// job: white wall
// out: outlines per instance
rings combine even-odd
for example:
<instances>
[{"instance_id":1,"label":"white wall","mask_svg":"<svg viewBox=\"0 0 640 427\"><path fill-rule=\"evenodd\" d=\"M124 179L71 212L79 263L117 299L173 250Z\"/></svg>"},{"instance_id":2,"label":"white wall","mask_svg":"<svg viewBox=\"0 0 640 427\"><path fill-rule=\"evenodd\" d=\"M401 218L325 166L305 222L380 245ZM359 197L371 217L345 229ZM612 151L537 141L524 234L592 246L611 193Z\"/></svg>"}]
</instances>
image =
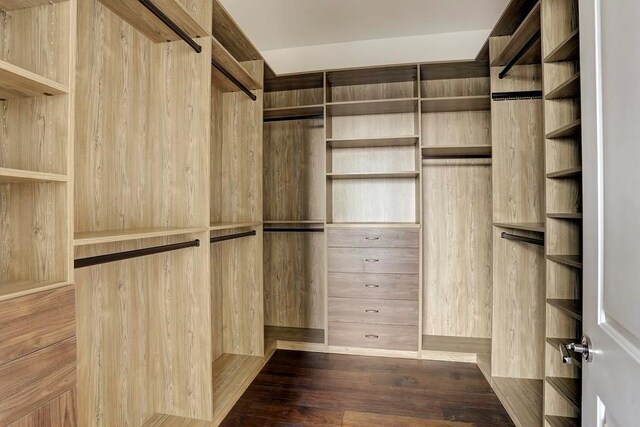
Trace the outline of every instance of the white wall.
<instances>
[{"instance_id":1,"label":"white wall","mask_svg":"<svg viewBox=\"0 0 640 427\"><path fill-rule=\"evenodd\" d=\"M341 43L318 45L261 51L265 59L277 74L285 74L319 70L349 68L381 65L471 59L475 58L479 50L488 37L490 30L436 34Z\"/></svg>"}]
</instances>

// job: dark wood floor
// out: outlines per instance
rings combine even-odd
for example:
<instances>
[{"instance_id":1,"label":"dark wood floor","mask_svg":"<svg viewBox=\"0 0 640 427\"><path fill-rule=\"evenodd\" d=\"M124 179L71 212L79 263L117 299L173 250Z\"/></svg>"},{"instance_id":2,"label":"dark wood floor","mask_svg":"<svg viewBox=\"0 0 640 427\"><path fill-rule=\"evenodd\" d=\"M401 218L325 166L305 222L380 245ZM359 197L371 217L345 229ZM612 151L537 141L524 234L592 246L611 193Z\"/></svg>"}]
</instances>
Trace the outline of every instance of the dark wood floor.
<instances>
[{"instance_id":1,"label":"dark wood floor","mask_svg":"<svg viewBox=\"0 0 640 427\"><path fill-rule=\"evenodd\" d=\"M473 364L366 357L278 350L221 425L225 427L236 426L359 426L430 427L513 426L509 417L477 366Z\"/></svg>"}]
</instances>

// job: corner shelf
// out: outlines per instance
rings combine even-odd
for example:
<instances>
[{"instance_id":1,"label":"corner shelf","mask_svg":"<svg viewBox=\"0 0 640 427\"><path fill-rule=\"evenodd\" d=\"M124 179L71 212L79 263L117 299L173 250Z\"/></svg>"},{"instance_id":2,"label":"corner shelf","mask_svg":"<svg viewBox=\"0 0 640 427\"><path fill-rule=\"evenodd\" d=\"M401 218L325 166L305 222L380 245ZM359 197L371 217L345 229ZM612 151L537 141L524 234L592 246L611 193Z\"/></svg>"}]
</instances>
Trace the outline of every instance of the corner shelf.
<instances>
[{"instance_id":1,"label":"corner shelf","mask_svg":"<svg viewBox=\"0 0 640 427\"><path fill-rule=\"evenodd\" d=\"M547 255L547 259L555 262L561 264L581 269L582 267L582 257L579 255Z\"/></svg>"},{"instance_id":2,"label":"corner shelf","mask_svg":"<svg viewBox=\"0 0 640 427\"><path fill-rule=\"evenodd\" d=\"M13 99L35 97L59 95L69 93L69 88L64 85L4 61L0 60L0 99Z\"/></svg>"},{"instance_id":3,"label":"corner shelf","mask_svg":"<svg viewBox=\"0 0 640 427\"><path fill-rule=\"evenodd\" d=\"M547 134L546 137L548 139L569 138L568 137L580 136L581 130L581 120L579 119L569 124L564 126L563 126Z\"/></svg>"},{"instance_id":4,"label":"corner shelf","mask_svg":"<svg viewBox=\"0 0 640 427\"><path fill-rule=\"evenodd\" d=\"M549 173L545 176L550 179L563 179L572 178L581 175L582 171L582 166L577 166L579 167L575 167Z\"/></svg>"},{"instance_id":5,"label":"corner shelf","mask_svg":"<svg viewBox=\"0 0 640 427\"><path fill-rule=\"evenodd\" d=\"M551 377L546 377L546 382L562 396L579 414L581 410L581 387L580 380L573 378Z\"/></svg>"},{"instance_id":6,"label":"corner shelf","mask_svg":"<svg viewBox=\"0 0 640 427\"><path fill-rule=\"evenodd\" d=\"M301 328L266 326L265 324L264 340L269 340L310 343L324 343L325 336L324 329Z\"/></svg>"},{"instance_id":7,"label":"corner shelf","mask_svg":"<svg viewBox=\"0 0 640 427\"><path fill-rule=\"evenodd\" d=\"M512 223L498 222L494 222L494 226L498 227L507 228L524 231L529 231L541 233L545 233L545 223Z\"/></svg>"},{"instance_id":8,"label":"corner shelf","mask_svg":"<svg viewBox=\"0 0 640 427\"><path fill-rule=\"evenodd\" d=\"M518 378L494 377L492 381L492 385L494 390L510 416L516 421L516 425L527 426L537 426L542 425L543 397L543 380Z\"/></svg>"},{"instance_id":9,"label":"corner shelf","mask_svg":"<svg viewBox=\"0 0 640 427\"><path fill-rule=\"evenodd\" d=\"M422 340L423 338L422 350L428 351L451 352L466 353L483 354L487 354L491 353L491 338L464 337L454 336L423 335Z\"/></svg>"},{"instance_id":10,"label":"corner shelf","mask_svg":"<svg viewBox=\"0 0 640 427\"><path fill-rule=\"evenodd\" d=\"M492 145L431 145L431 146L422 146L422 159L453 159L476 158L491 158L492 152Z\"/></svg>"},{"instance_id":11,"label":"corner shelf","mask_svg":"<svg viewBox=\"0 0 640 427\"><path fill-rule=\"evenodd\" d=\"M581 307L581 303L579 300L561 299L547 299L547 303L552 306L578 321L582 321Z\"/></svg>"},{"instance_id":12,"label":"corner shelf","mask_svg":"<svg viewBox=\"0 0 640 427\"><path fill-rule=\"evenodd\" d=\"M579 29L577 28L571 32L567 38L563 41L544 58L544 63L551 63L567 61L574 61L579 59Z\"/></svg>"},{"instance_id":13,"label":"corner shelf","mask_svg":"<svg viewBox=\"0 0 640 427\"><path fill-rule=\"evenodd\" d=\"M559 346L569 344L573 342L580 341L573 338L546 338L546 342L557 351L559 351ZM572 360L572 364L575 366L581 367L582 363L582 357L578 354L574 352L570 352Z\"/></svg>"},{"instance_id":14,"label":"corner shelf","mask_svg":"<svg viewBox=\"0 0 640 427\"><path fill-rule=\"evenodd\" d=\"M552 427L580 427L580 419L576 418L565 417L559 416L546 415L545 418L546 422Z\"/></svg>"},{"instance_id":15,"label":"corner shelf","mask_svg":"<svg viewBox=\"0 0 640 427\"><path fill-rule=\"evenodd\" d=\"M192 228L173 228L151 227L149 228L140 228L117 230L112 230L88 232L76 232L74 236L74 246L77 247L97 244L114 243L134 240L156 238L197 233L207 231L207 228L190 227Z\"/></svg>"},{"instance_id":16,"label":"corner shelf","mask_svg":"<svg viewBox=\"0 0 640 427\"><path fill-rule=\"evenodd\" d=\"M561 99L576 98L580 97L580 74L576 73L564 82L559 85L545 96L545 100L554 100Z\"/></svg>"},{"instance_id":17,"label":"corner shelf","mask_svg":"<svg viewBox=\"0 0 640 427\"><path fill-rule=\"evenodd\" d=\"M541 26L540 11L540 1L533 8L515 32L507 45L499 55L492 61L491 66L493 67L506 65L514 59L518 54L540 30ZM533 51L533 47L523 56L528 58L526 62L522 58L517 64L523 64L530 60L533 61L536 56L529 52ZM536 43L539 49L541 44Z\"/></svg>"},{"instance_id":18,"label":"corner shelf","mask_svg":"<svg viewBox=\"0 0 640 427\"><path fill-rule=\"evenodd\" d=\"M262 85L255 80L247 71L227 50L215 37L211 36L212 56L212 60L221 66L239 82L248 89L253 90L257 90L262 89ZM211 75L213 86L224 92L236 92L242 90L214 66Z\"/></svg>"},{"instance_id":19,"label":"corner shelf","mask_svg":"<svg viewBox=\"0 0 640 427\"><path fill-rule=\"evenodd\" d=\"M401 136L365 138L332 139L327 139L327 147L332 148L355 148L378 147L416 146L419 140L419 135L412 135L410 136Z\"/></svg>"},{"instance_id":20,"label":"corner shelf","mask_svg":"<svg viewBox=\"0 0 640 427\"><path fill-rule=\"evenodd\" d=\"M209 228L210 231L219 231L236 229L240 228L257 227L263 224L259 222L241 222L239 223L212 223Z\"/></svg>"},{"instance_id":21,"label":"corner shelf","mask_svg":"<svg viewBox=\"0 0 640 427\"><path fill-rule=\"evenodd\" d=\"M368 115L377 114L396 114L417 112L418 108L418 98L401 98L399 99L391 99L367 101L334 102L326 104L328 115L333 116Z\"/></svg>"},{"instance_id":22,"label":"corner shelf","mask_svg":"<svg viewBox=\"0 0 640 427\"><path fill-rule=\"evenodd\" d=\"M487 95L485 96L470 96L450 97L428 98L423 98L421 101L421 105L422 113L453 112L476 111L483 111L491 109L491 97Z\"/></svg>"},{"instance_id":23,"label":"corner shelf","mask_svg":"<svg viewBox=\"0 0 640 427\"><path fill-rule=\"evenodd\" d=\"M49 281L27 280L8 280L2 279L0 282L0 301L3 301L28 295L67 286L69 283L66 281L59 281L53 280Z\"/></svg>"},{"instance_id":24,"label":"corner shelf","mask_svg":"<svg viewBox=\"0 0 640 427\"><path fill-rule=\"evenodd\" d=\"M104 5L125 21L149 38L152 42L159 43L180 40L180 37L176 34L144 6L140 1L114 0L98 0ZM208 37L209 35L205 29L192 17L179 1L175 0L153 0L154 5L159 9L180 28L191 37Z\"/></svg>"},{"instance_id":25,"label":"corner shelf","mask_svg":"<svg viewBox=\"0 0 640 427\"><path fill-rule=\"evenodd\" d=\"M327 173L327 178L335 180L340 179L386 179L409 178L415 178L419 176L419 171L407 171L405 172L367 172L345 173Z\"/></svg>"},{"instance_id":26,"label":"corner shelf","mask_svg":"<svg viewBox=\"0 0 640 427\"><path fill-rule=\"evenodd\" d=\"M68 182L68 178L66 175L47 173L30 171L0 167L0 184L6 184L17 183L19 184L32 183Z\"/></svg>"},{"instance_id":27,"label":"corner shelf","mask_svg":"<svg viewBox=\"0 0 640 427\"><path fill-rule=\"evenodd\" d=\"M319 105L295 106L291 107L271 108L264 109L263 117L265 120L275 121L279 119L287 120L293 120L299 117L304 119L308 116L318 116L324 114L324 104L317 104Z\"/></svg>"}]
</instances>

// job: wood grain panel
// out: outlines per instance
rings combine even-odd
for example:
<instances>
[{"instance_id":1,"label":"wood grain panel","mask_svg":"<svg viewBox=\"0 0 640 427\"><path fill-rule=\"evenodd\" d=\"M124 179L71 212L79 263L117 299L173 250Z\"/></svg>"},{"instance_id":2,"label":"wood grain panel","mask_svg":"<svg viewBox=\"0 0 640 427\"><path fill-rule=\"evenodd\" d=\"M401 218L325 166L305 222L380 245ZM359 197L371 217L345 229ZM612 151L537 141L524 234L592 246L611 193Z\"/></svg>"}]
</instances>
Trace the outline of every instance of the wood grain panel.
<instances>
[{"instance_id":1,"label":"wood grain panel","mask_svg":"<svg viewBox=\"0 0 640 427\"><path fill-rule=\"evenodd\" d=\"M491 113L488 111L469 111L467 112L457 112L435 113L422 114L422 145L427 146L450 145L491 145Z\"/></svg>"},{"instance_id":2,"label":"wood grain panel","mask_svg":"<svg viewBox=\"0 0 640 427\"><path fill-rule=\"evenodd\" d=\"M352 116L343 116L327 117L326 120L328 124L327 138L339 139L354 138L388 137L407 136L416 135L418 125L415 113L400 113L398 114L383 114Z\"/></svg>"},{"instance_id":3,"label":"wood grain panel","mask_svg":"<svg viewBox=\"0 0 640 427\"><path fill-rule=\"evenodd\" d=\"M419 268L418 249L396 248L330 248L328 251L328 272L356 273L393 273L416 274Z\"/></svg>"},{"instance_id":4,"label":"wood grain panel","mask_svg":"<svg viewBox=\"0 0 640 427\"><path fill-rule=\"evenodd\" d=\"M77 422L77 389L73 388L50 401L30 413L6 426L8 427L75 427L79 425Z\"/></svg>"},{"instance_id":5,"label":"wood grain panel","mask_svg":"<svg viewBox=\"0 0 640 427\"><path fill-rule=\"evenodd\" d=\"M328 230L328 235L327 244L329 247L366 248L380 248L384 247L391 248L397 247L402 248L419 248L419 230L415 229L390 228L337 228Z\"/></svg>"},{"instance_id":6,"label":"wood grain panel","mask_svg":"<svg viewBox=\"0 0 640 427\"><path fill-rule=\"evenodd\" d=\"M417 351L418 343L418 328L414 326L380 325L376 324L343 323L329 323L329 345L362 348L368 348L411 351Z\"/></svg>"},{"instance_id":7,"label":"wood grain panel","mask_svg":"<svg viewBox=\"0 0 640 427\"><path fill-rule=\"evenodd\" d=\"M418 275L391 274L333 273L329 273L328 278L328 295L331 297L348 298L369 299L381 299L418 300L419 288L418 279Z\"/></svg>"},{"instance_id":8,"label":"wood grain panel","mask_svg":"<svg viewBox=\"0 0 640 427\"><path fill-rule=\"evenodd\" d=\"M342 322L369 323L393 325L406 325L417 326L418 322L418 301L402 300L365 299L339 298L330 297L328 301L328 315L329 322Z\"/></svg>"},{"instance_id":9,"label":"wood grain panel","mask_svg":"<svg viewBox=\"0 0 640 427\"><path fill-rule=\"evenodd\" d=\"M274 91L269 91L269 81L265 82L266 87L264 95L264 105L265 109L272 108L283 108L296 106L313 105L322 105L324 102L324 91L322 85L316 88L296 89L285 89ZM322 74L320 74L321 80L322 82Z\"/></svg>"},{"instance_id":10,"label":"wood grain panel","mask_svg":"<svg viewBox=\"0 0 640 427\"><path fill-rule=\"evenodd\" d=\"M431 80L421 80L421 98L457 97L488 95L490 92L490 79L487 77L465 78L456 78L451 74L443 79ZM486 73L488 76L489 69L488 64L486 67Z\"/></svg>"},{"instance_id":11,"label":"wood grain panel","mask_svg":"<svg viewBox=\"0 0 640 427\"><path fill-rule=\"evenodd\" d=\"M399 146L395 147L333 148L332 153L332 159L329 172L334 173L371 173L415 171L415 147L411 146Z\"/></svg>"},{"instance_id":12,"label":"wood grain panel","mask_svg":"<svg viewBox=\"0 0 640 427\"><path fill-rule=\"evenodd\" d=\"M538 64L532 65L517 65L512 68L504 79L497 77L504 67L499 66L490 68L491 82L491 90L494 94L495 92L518 91L541 90L542 86L542 67ZM503 37L490 37L490 53L492 61L501 54L511 40L510 36Z\"/></svg>"}]
</instances>

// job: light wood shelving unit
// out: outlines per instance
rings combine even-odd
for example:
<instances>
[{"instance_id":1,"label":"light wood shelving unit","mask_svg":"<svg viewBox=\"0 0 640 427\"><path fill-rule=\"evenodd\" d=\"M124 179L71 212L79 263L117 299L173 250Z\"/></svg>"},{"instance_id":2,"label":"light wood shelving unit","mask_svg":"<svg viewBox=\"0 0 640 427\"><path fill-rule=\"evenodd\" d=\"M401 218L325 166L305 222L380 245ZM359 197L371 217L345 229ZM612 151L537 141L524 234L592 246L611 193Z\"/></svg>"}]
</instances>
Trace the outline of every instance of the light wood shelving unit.
<instances>
[{"instance_id":1,"label":"light wood shelving unit","mask_svg":"<svg viewBox=\"0 0 640 427\"><path fill-rule=\"evenodd\" d=\"M527 52L516 61L516 65L533 64L540 64L540 39L541 19L540 14L541 2L538 2L531 10L527 16L510 38L508 42L500 52L491 60L491 67L500 67L505 66L514 60L519 53L528 46ZM530 40L537 40L536 43L530 44Z\"/></svg>"}]
</instances>

